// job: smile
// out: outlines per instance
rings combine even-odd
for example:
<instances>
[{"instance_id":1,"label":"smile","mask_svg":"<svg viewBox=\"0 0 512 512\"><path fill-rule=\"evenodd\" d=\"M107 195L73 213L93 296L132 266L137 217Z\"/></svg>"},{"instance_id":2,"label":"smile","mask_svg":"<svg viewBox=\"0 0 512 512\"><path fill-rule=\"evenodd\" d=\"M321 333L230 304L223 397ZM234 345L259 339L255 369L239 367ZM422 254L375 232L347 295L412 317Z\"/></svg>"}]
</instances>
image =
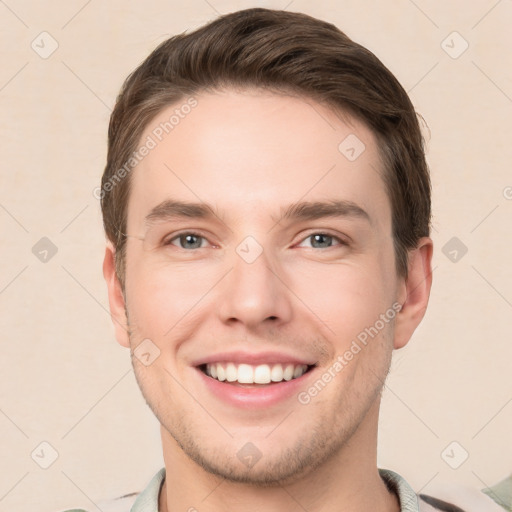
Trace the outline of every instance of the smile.
<instances>
[{"instance_id":1,"label":"smile","mask_svg":"<svg viewBox=\"0 0 512 512\"><path fill-rule=\"evenodd\" d=\"M208 376L221 382L245 384L261 384L278 383L284 381L288 381L299 378L313 367L305 364L295 364L291 363L285 364L278 363L253 365L247 364L237 364L233 362L218 362L201 365L201 370Z\"/></svg>"}]
</instances>

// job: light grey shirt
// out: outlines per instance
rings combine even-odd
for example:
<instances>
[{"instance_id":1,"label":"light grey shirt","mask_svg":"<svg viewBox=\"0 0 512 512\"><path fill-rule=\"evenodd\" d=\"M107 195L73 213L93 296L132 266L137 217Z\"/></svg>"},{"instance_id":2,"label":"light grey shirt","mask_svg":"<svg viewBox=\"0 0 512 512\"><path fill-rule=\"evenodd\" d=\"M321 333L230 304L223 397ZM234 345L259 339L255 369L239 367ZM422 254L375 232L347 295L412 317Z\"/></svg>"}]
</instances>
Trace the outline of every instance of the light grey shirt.
<instances>
[{"instance_id":1,"label":"light grey shirt","mask_svg":"<svg viewBox=\"0 0 512 512\"><path fill-rule=\"evenodd\" d=\"M512 476L493 488L482 491L472 490L473 494L460 495L455 492L441 498L423 495L417 495L404 478L394 471L379 468L379 473L389 489L397 495L400 505L400 512L436 512L449 510L455 512L497 512L512 511L512 502L509 501L512 488ZM165 478L165 468L161 468L153 477L145 489L139 493L135 493L111 500L98 503L98 507L104 512L158 512L158 501L160 490ZM64 512L87 512L82 509L72 509ZM190 507L189 511L194 512L194 508ZM456 497L455 502L451 497ZM451 501L445 501L446 497Z\"/></svg>"}]
</instances>

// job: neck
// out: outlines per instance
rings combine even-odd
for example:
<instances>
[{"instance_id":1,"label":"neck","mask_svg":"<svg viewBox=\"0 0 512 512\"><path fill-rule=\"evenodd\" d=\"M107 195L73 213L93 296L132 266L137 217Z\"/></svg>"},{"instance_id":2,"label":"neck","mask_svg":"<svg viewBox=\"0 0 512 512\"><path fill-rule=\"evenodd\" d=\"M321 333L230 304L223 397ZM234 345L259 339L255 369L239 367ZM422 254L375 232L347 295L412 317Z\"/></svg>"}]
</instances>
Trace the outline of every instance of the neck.
<instances>
[{"instance_id":1,"label":"neck","mask_svg":"<svg viewBox=\"0 0 512 512\"><path fill-rule=\"evenodd\" d=\"M299 508L311 512L337 512L341 511L360 512L370 510L377 512L400 512L398 496L390 492L380 476L376 465L378 402L376 402L347 443L319 466L297 477L293 482L273 487L264 487L232 482L206 472L186 455L167 431L162 427L162 440L166 470L166 478L159 497L159 512L174 512L179 510L209 512L255 512L263 510L270 512L296 512Z\"/></svg>"}]
</instances>

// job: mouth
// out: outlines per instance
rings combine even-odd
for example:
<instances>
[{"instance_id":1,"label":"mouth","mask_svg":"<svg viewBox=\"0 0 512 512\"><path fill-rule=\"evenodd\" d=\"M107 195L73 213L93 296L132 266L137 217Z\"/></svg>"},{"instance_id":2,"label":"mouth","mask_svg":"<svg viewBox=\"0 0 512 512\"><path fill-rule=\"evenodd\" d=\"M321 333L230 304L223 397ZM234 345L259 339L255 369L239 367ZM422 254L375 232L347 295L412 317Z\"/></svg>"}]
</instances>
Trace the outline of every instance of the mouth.
<instances>
[{"instance_id":1,"label":"mouth","mask_svg":"<svg viewBox=\"0 0 512 512\"><path fill-rule=\"evenodd\" d=\"M298 394L314 380L319 364L315 358L304 354L295 354L288 352L269 351L251 352L239 350L233 350L203 356L192 362L191 366L195 371L195 375L199 378L200 396L204 395L213 398L215 403L220 403L238 409L267 411L269 407L277 407L278 409L292 405Z\"/></svg>"},{"instance_id":2,"label":"mouth","mask_svg":"<svg viewBox=\"0 0 512 512\"><path fill-rule=\"evenodd\" d=\"M216 362L199 365L198 368L204 375L216 381L242 387L257 387L273 385L298 379L313 369L316 365L299 364L289 363L279 363L252 365L244 363L240 364L233 362Z\"/></svg>"}]
</instances>

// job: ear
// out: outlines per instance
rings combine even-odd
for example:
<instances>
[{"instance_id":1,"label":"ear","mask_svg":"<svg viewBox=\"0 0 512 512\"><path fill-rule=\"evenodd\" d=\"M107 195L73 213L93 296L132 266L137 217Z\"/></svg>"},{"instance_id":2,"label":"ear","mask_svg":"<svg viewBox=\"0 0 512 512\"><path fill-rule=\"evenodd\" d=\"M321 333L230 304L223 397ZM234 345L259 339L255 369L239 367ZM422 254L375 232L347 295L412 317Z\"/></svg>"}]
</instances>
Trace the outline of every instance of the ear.
<instances>
[{"instance_id":1,"label":"ear","mask_svg":"<svg viewBox=\"0 0 512 512\"><path fill-rule=\"evenodd\" d=\"M408 278L404 279L399 288L398 300L403 306L396 318L395 327L394 348L398 349L403 347L407 344L415 330L423 318L428 304L432 281L432 273L431 264L433 249L433 241L428 237L424 237L419 240L417 247L409 252Z\"/></svg>"},{"instance_id":2,"label":"ear","mask_svg":"<svg viewBox=\"0 0 512 512\"><path fill-rule=\"evenodd\" d=\"M107 285L110 310L112 320L114 325L116 338L119 344L128 348L130 347L128 329L128 321L126 317L125 302L121 284L115 270L115 250L112 244L109 242L106 247L103 265L103 275Z\"/></svg>"}]
</instances>

